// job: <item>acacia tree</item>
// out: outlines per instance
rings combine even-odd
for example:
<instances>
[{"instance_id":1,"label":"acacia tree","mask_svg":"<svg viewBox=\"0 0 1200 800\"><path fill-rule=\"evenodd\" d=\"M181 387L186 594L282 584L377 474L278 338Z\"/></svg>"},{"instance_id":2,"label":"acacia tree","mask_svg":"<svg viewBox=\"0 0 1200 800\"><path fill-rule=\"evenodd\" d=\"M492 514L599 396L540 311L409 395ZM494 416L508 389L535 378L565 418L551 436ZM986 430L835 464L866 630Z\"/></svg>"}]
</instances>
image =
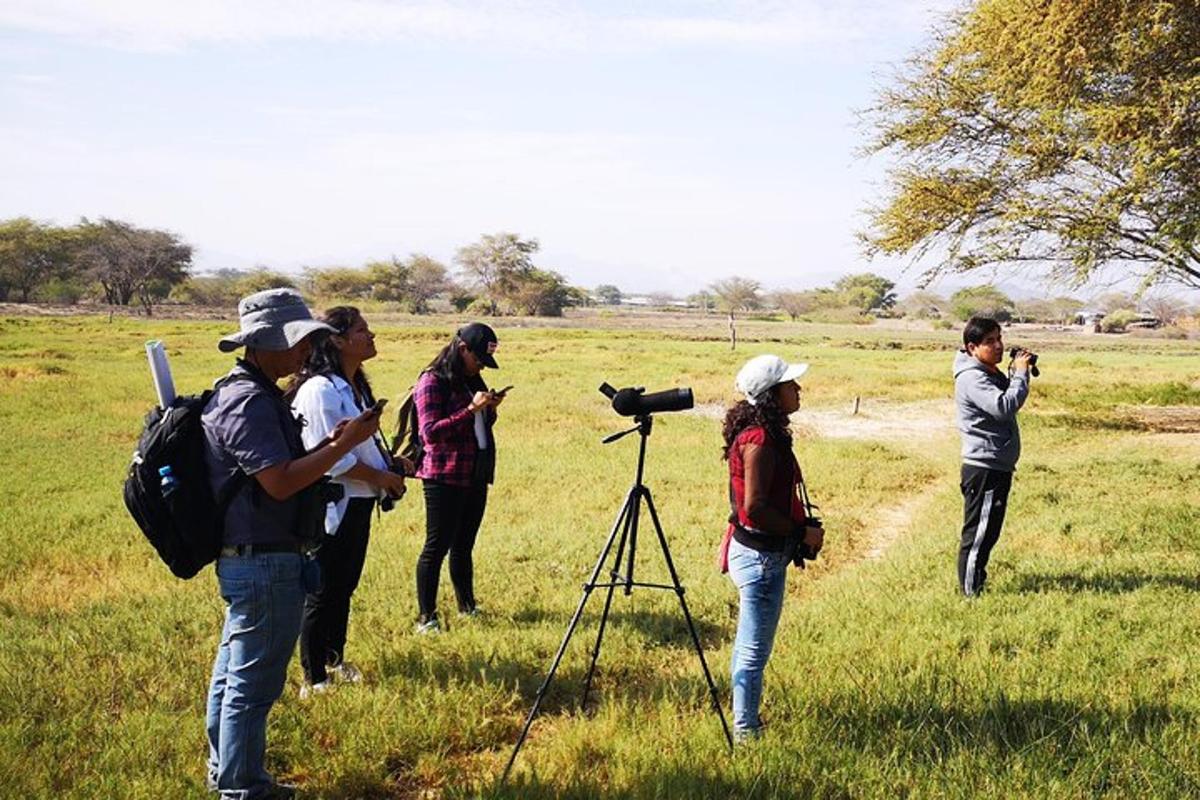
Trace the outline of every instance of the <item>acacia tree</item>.
<instances>
[{"instance_id":1,"label":"acacia tree","mask_svg":"<svg viewBox=\"0 0 1200 800\"><path fill-rule=\"evenodd\" d=\"M1175 325L1183 317L1188 316L1189 308L1183 300L1176 296L1168 294L1155 294L1144 298L1142 303L1145 309L1163 325Z\"/></svg>"},{"instance_id":2,"label":"acacia tree","mask_svg":"<svg viewBox=\"0 0 1200 800\"><path fill-rule=\"evenodd\" d=\"M752 310L760 306L762 299L760 294L761 284L756 280L735 276L712 283L711 289L717 297L720 308L727 313L731 350L736 349L737 334L736 329L735 312L742 310Z\"/></svg>"},{"instance_id":3,"label":"acacia tree","mask_svg":"<svg viewBox=\"0 0 1200 800\"><path fill-rule=\"evenodd\" d=\"M897 307L904 316L916 319L940 318L947 307L946 299L935 293L927 290L919 290L908 295L897 303Z\"/></svg>"},{"instance_id":4,"label":"acacia tree","mask_svg":"<svg viewBox=\"0 0 1200 800\"><path fill-rule=\"evenodd\" d=\"M778 308L786 313L792 321L796 321L801 315L811 312L818 307L818 301L813 291L778 290L772 293L769 299Z\"/></svg>"},{"instance_id":5,"label":"acacia tree","mask_svg":"<svg viewBox=\"0 0 1200 800\"><path fill-rule=\"evenodd\" d=\"M869 229L862 234L868 253L908 254L925 266L925 277L986 266L1043 265L1055 276L1080 285L1109 264L1150 284L1169 280L1200 288L1200 89L1200 6L1151 0L978 0L940 26L929 48L910 59L866 116L876 131L866 153L889 152L897 158L885 202L869 211Z\"/></svg>"},{"instance_id":6,"label":"acacia tree","mask_svg":"<svg viewBox=\"0 0 1200 800\"><path fill-rule=\"evenodd\" d=\"M166 297L172 287L186 279L191 263L192 249L175 234L167 231L139 228L124 222L105 218L93 223L84 218L77 229L80 243L76 259L102 287L106 302L112 305L127 305L136 298L149 314L155 301Z\"/></svg>"},{"instance_id":7,"label":"acacia tree","mask_svg":"<svg viewBox=\"0 0 1200 800\"><path fill-rule=\"evenodd\" d=\"M896 296L893 290L895 286L894 282L873 273L863 273L841 277L836 281L834 287L841 295L844 303L865 312L875 309L888 309L895 305Z\"/></svg>"},{"instance_id":8,"label":"acacia tree","mask_svg":"<svg viewBox=\"0 0 1200 800\"><path fill-rule=\"evenodd\" d=\"M503 232L481 236L480 242L460 248L455 257L455 261L467 277L479 287L487 301L492 314L498 313L500 302L512 295L524 278L532 277L535 268L531 259L541 246L536 239L521 240L517 234Z\"/></svg>"},{"instance_id":9,"label":"acacia tree","mask_svg":"<svg viewBox=\"0 0 1200 800\"><path fill-rule=\"evenodd\" d=\"M621 291L617 286L609 284L601 284L595 288L594 293L599 303L606 305L620 305L623 295Z\"/></svg>"},{"instance_id":10,"label":"acacia tree","mask_svg":"<svg viewBox=\"0 0 1200 800\"><path fill-rule=\"evenodd\" d=\"M65 273L69 262L73 238L71 231L37 222L27 217L19 217L0 222L0 300L5 300L12 291L18 293L20 302L28 302L35 290L48 281Z\"/></svg>"},{"instance_id":11,"label":"acacia tree","mask_svg":"<svg viewBox=\"0 0 1200 800\"><path fill-rule=\"evenodd\" d=\"M451 289L447 268L440 262L425 254L417 253L411 255L407 262L408 274L408 297L413 313L421 314L430 312L429 304L432 299Z\"/></svg>"},{"instance_id":12,"label":"acacia tree","mask_svg":"<svg viewBox=\"0 0 1200 800\"><path fill-rule=\"evenodd\" d=\"M974 316L985 316L1002 322L1010 320L1014 306L1013 301L996 287L989 285L961 289L952 294L949 299L952 311L958 319L965 321Z\"/></svg>"}]
</instances>

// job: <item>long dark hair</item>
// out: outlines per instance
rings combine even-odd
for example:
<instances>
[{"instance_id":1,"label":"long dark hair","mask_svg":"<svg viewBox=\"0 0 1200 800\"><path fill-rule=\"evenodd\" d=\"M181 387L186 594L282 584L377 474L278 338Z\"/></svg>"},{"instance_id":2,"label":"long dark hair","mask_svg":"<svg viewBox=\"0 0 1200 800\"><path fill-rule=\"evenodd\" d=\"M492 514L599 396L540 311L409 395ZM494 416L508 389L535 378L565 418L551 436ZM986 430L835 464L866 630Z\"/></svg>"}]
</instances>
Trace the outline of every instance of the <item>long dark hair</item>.
<instances>
[{"instance_id":1,"label":"long dark hair","mask_svg":"<svg viewBox=\"0 0 1200 800\"><path fill-rule=\"evenodd\" d=\"M364 408L374 404L375 400L370 383L364 370L360 367L353 379L345 374L340 352L331 338L335 335L344 336L362 317L358 308L350 306L337 306L327 310L319 320L335 328L335 333L315 339L311 352L300 370L285 389L285 396L290 402L302 385L309 379L318 375L326 376L335 375L352 383L360 398Z\"/></svg>"},{"instance_id":2,"label":"long dark hair","mask_svg":"<svg viewBox=\"0 0 1200 800\"><path fill-rule=\"evenodd\" d=\"M788 418L779 405L775 389L773 388L764 394L757 404L753 405L745 400L741 400L728 409L724 418L723 429L724 447L722 457L728 459L731 446L741 432L749 428L759 426L763 427L770 439L780 446L790 448L793 441Z\"/></svg>"},{"instance_id":3,"label":"long dark hair","mask_svg":"<svg viewBox=\"0 0 1200 800\"><path fill-rule=\"evenodd\" d=\"M466 345L457 332L423 371L431 373L441 381L450 385L460 387L472 392L479 391L485 391L487 387L481 376L468 376L459 345Z\"/></svg>"}]
</instances>

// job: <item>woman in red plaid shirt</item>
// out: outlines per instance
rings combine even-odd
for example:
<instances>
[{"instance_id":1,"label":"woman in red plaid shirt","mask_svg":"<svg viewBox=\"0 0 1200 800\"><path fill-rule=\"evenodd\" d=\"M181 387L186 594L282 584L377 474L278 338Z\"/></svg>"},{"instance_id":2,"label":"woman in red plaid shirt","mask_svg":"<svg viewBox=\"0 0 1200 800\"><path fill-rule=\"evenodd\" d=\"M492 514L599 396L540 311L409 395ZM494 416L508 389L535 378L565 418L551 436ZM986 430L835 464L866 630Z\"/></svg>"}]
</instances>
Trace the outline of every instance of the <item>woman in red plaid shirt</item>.
<instances>
[{"instance_id":1,"label":"woman in red plaid shirt","mask_svg":"<svg viewBox=\"0 0 1200 800\"><path fill-rule=\"evenodd\" d=\"M460 329L419 378L414 391L423 456L416 475L423 480L426 512L426 543L417 561L416 580L419 611L417 633L434 633L443 629L437 613L437 596L441 565L449 553L450 573L460 613L473 616L479 613L473 590L472 551L486 505L489 484L493 483L495 464L495 442L492 431L496 418L496 408L504 398L504 392L489 391L480 374L483 368L499 368L493 354L499 344L494 330L483 323L472 323Z\"/></svg>"}]
</instances>

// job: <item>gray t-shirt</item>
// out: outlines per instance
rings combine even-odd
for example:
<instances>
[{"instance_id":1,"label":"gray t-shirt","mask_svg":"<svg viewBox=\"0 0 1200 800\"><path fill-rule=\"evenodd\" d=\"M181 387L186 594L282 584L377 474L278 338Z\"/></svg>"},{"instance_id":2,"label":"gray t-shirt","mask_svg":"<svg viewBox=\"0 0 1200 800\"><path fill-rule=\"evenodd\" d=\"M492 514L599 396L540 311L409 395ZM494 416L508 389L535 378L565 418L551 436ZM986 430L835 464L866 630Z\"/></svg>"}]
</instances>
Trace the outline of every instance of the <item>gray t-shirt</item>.
<instances>
[{"instance_id":1,"label":"gray t-shirt","mask_svg":"<svg viewBox=\"0 0 1200 800\"><path fill-rule=\"evenodd\" d=\"M215 497L222 498L234 480L242 481L225 513L223 543L227 545L257 545L290 543L298 539L299 493L283 501L273 500L252 476L259 471L304 455L299 429L280 390L252 365L239 361L227 378L215 391L202 413L201 422L204 433L209 482ZM239 471L251 478L239 478Z\"/></svg>"}]
</instances>

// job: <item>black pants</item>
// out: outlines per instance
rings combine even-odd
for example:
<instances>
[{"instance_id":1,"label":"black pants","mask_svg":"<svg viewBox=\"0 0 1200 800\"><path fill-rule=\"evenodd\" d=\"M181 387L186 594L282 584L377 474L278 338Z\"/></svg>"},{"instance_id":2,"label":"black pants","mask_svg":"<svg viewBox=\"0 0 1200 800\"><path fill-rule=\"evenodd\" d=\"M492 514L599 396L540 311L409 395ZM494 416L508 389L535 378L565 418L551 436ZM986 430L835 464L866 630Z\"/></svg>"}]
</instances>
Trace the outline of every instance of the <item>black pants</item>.
<instances>
[{"instance_id":1,"label":"black pants","mask_svg":"<svg viewBox=\"0 0 1200 800\"><path fill-rule=\"evenodd\" d=\"M481 483L468 487L453 486L426 480L423 485L426 510L426 541L416 565L416 580L419 612L425 620L436 612L438 587L442 562L449 552L450 575L460 611L470 611L476 604L473 588L473 563L472 552L486 506L488 485Z\"/></svg>"},{"instance_id":2,"label":"black pants","mask_svg":"<svg viewBox=\"0 0 1200 800\"><path fill-rule=\"evenodd\" d=\"M300 655L305 678L310 684L325 681L327 677L326 667L341 664L344 655L351 599L362 573L369 539L371 517L376 501L371 498L350 498L344 515L335 535L325 535L317 553L322 575L321 589L306 596L300 634Z\"/></svg>"},{"instance_id":3,"label":"black pants","mask_svg":"<svg viewBox=\"0 0 1200 800\"><path fill-rule=\"evenodd\" d=\"M959 587L965 596L976 596L983 588L987 578L986 568L992 549L998 540L1005 516L1008 496L1012 481L1012 473L964 464L961 471L961 489L964 499L964 518L958 560Z\"/></svg>"}]
</instances>

